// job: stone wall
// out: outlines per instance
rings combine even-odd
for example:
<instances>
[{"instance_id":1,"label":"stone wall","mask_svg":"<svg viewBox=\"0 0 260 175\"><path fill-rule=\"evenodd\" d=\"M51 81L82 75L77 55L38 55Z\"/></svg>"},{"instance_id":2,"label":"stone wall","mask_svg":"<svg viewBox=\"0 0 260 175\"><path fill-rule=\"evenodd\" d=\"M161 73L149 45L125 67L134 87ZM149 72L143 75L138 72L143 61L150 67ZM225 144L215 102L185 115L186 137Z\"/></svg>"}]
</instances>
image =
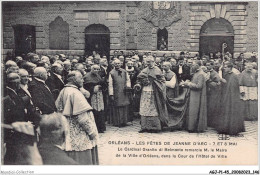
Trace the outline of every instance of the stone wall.
<instances>
[{"instance_id":1,"label":"stone wall","mask_svg":"<svg viewBox=\"0 0 260 175\"><path fill-rule=\"evenodd\" d=\"M230 22L233 27L234 31L234 55L236 56L238 53L247 51L246 45L247 41L247 34L246 27L247 23L246 19L247 13L246 7L248 3L240 3L238 2L234 3L230 2L228 3L190 3L191 12L189 28L189 35L190 35L188 43L189 43L189 48L194 51L199 51L199 43L200 29L203 24L208 20L214 18L221 18L225 19Z\"/></svg>"},{"instance_id":2,"label":"stone wall","mask_svg":"<svg viewBox=\"0 0 260 175\"><path fill-rule=\"evenodd\" d=\"M245 19L247 23L246 28L247 35L246 41L247 41L245 46L247 50L245 51L248 52L258 52L258 16L258 2L250 1L252 2L249 2L246 8L247 8L247 12L248 14Z\"/></svg>"},{"instance_id":3,"label":"stone wall","mask_svg":"<svg viewBox=\"0 0 260 175\"><path fill-rule=\"evenodd\" d=\"M189 11L189 3L187 2L181 2L181 16L182 16L181 20L174 22L171 26L167 26L166 28L168 32L168 50L173 51L188 51L187 48L188 29ZM142 17L142 12L145 10L143 9L148 7L147 3L150 3L148 2L142 2L138 7L138 24L137 29L138 37L137 46L138 44L138 49L143 50L150 50L154 51L157 50L157 32L159 28L155 26L150 22L145 21Z\"/></svg>"},{"instance_id":4,"label":"stone wall","mask_svg":"<svg viewBox=\"0 0 260 175\"><path fill-rule=\"evenodd\" d=\"M36 52L40 54L52 55L55 54L63 53L71 57L84 54L85 44L85 28L92 24L102 24L108 27L110 31L110 50L120 49L125 50L125 25L124 27L125 19L125 2L79 2L75 3L67 2L59 3L61 2L39 2L35 3L29 2L10 2L3 5L3 52L3 56L5 56L7 52L13 52L15 46L13 26L19 24L24 24L36 26ZM69 50L49 50L49 24L59 16L69 24Z\"/></svg>"},{"instance_id":5,"label":"stone wall","mask_svg":"<svg viewBox=\"0 0 260 175\"><path fill-rule=\"evenodd\" d=\"M36 52L40 54L54 54L63 53L71 57L84 54L85 44L85 28L92 24L102 24L108 27L110 31L110 48L112 53L115 50L139 50L140 52L151 51L158 53L160 56L163 52L157 52L157 33L158 27L156 27L150 22L148 22L142 18L142 12L146 6L147 2L128 1L126 2L99 2L95 1L91 2L84 2L6 2L2 4L3 20L2 36L3 38L3 57L8 52L13 52L15 46L14 41L14 36L13 25L22 24L32 25L36 27ZM199 37L201 26L208 20L214 18L223 18L229 21L232 25L234 29L234 49L235 55L241 52L250 52L257 51L258 38L257 35L258 13L258 6L257 2L219 2L215 3L211 2L190 2L182 1L180 6L182 18L166 28L168 32L168 53L178 53L181 51L187 51L194 53L199 52ZM69 24L69 50L49 50L49 24L59 16Z\"/></svg>"}]
</instances>

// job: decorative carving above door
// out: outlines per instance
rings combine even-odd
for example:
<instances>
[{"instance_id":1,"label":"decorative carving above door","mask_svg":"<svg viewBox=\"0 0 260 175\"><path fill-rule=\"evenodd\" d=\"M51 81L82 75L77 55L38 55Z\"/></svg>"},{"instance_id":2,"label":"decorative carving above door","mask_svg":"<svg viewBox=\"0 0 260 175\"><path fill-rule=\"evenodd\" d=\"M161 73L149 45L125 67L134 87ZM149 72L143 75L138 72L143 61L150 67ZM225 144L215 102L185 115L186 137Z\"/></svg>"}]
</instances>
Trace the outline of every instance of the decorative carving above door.
<instances>
[{"instance_id":1,"label":"decorative carving above door","mask_svg":"<svg viewBox=\"0 0 260 175\"><path fill-rule=\"evenodd\" d=\"M180 2L172 1L153 1L151 2L143 2L139 5L142 6L142 10L143 8L142 18L149 22L150 22L156 27L160 27L158 28L162 29L171 25L172 25L172 23L177 21L181 19L182 18L181 13L181 4Z\"/></svg>"}]
</instances>

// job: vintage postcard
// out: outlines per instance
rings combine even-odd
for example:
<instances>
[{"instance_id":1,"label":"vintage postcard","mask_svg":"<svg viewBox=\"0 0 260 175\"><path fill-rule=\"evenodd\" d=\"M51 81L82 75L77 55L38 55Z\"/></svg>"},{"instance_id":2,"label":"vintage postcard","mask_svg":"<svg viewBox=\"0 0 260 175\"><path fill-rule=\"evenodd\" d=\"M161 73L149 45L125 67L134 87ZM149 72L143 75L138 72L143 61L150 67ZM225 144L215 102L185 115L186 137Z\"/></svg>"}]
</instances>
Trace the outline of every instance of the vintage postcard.
<instances>
[{"instance_id":1,"label":"vintage postcard","mask_svg":"<svg viewBox=\"0 0 260 175\"><path fill-rule=\"evenodd\" d=\"M120 165L131 166L161 165L176 166L236 166L231 168L210 168L203 172L211 174L259 174L258 125L258 1L1 1L1 17L2 21L1 34L1 60L2 66L1 77L2 102L1 111L1 174L27 174L48 173L47 169L40 166L38 170L21 168L13 170L9 165ZM62 173L71 172L64 167ZM251 166L251 168L240 168L238 166ZM88 173L81 169L79 173Z\"/></svg>"}]
</instances>

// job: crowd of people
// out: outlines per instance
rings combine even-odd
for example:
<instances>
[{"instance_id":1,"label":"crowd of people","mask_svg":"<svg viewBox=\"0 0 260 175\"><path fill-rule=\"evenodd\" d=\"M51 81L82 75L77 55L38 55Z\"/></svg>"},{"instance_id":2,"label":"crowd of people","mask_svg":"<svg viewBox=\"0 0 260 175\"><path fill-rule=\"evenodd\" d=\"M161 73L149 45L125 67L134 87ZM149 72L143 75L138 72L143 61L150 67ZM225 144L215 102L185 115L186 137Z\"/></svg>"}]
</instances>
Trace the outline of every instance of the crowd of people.
<instances>
[{"instance_id":1,"label":"crowd of people","mask_svg":"<svg viewBox=\"0 0 260 175\"><path fill-rule=\"evenodd\" d=\"M163 58L149 52L143 54L133 51L126 54L122 51L116 51L108 58L95 52L89 56L76 56L72 59L68 59L65 54L53 55L38 55L34 53L28 53L25 57L18 56L6 59L3 64L3 106L4 115L2 123L4 130L4 141L6 149L4 160L4 164L71 164L94 165L99 164L97 148L99 133L105 133L107 123L117 127L130 126L135 118L140 118L141 130L138 132L160 132L165 128L174 128L177 124L182 129L191 132L204 132L208 127L212 127L222 134L236 135L245 131L244 120L257 120L257 81L257 55L253 52L251 57L246 59L242 52L238 58L233 58L229 52L224 55L219 53L201 56L197 55L192 57L188 52L181 52L179 56L164 54ZM32 152L32 156L23 157L29 161L21 161L21 154Z\"/></svg>"}]
</instances>

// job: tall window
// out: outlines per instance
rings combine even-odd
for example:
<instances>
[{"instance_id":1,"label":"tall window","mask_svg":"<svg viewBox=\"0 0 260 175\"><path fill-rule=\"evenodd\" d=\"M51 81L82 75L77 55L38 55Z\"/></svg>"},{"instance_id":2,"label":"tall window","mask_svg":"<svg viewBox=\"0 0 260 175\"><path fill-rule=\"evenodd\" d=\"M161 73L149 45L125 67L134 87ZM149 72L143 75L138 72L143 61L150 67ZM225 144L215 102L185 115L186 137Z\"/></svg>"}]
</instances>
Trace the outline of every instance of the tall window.
<instances>
[{"instance_id":1,"label":"tall window","mask_svg":"<svg viewBox=\"0 0 260 175\"><path fill-rule=\"evenodd\" d=\"M158 29L157 36L157 50L168 50L168 32L165 28L163 29Z\"/></svg>"},{"instance_id":2,"label":"tall window","mask_svg":"<svg viewBox=\"0 0 260 175\"><path fill-rule=\"evenodd\" d=\"M69 24L62 19L62 18L58 16L56 19L49 24L49 45L50 49L63 50L69 49Z\"/></svg>"}]
</instances>

